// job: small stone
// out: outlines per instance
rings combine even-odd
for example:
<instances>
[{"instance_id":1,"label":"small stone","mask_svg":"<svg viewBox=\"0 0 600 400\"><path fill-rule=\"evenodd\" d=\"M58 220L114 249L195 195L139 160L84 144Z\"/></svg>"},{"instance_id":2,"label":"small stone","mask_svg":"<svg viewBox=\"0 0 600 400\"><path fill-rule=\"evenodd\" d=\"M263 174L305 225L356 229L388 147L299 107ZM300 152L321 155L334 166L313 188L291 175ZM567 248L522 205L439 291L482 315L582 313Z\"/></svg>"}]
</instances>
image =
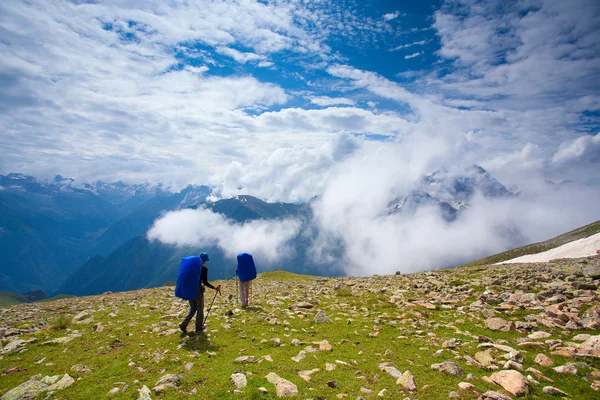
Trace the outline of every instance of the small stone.
<instances>
[{"instance_id":1,"label":"small stone","mask_svg":"<svg viewBox=\"0 0 600 400\"><path fill-rule=\"evenodd\" d=\"M430 365L432 369L437 370L451 376L455 376L464 375L464 372L456 363L447 361L445 362L444 363Z\"/></svg>"},{"instance_id":2,"label":"small stone","mask_svg":"<svg viewBox=\"0 0 600 400\"><path fill-rule=\"evenodd\" d=\"M235 373L231 375L231 380L234 385L237 389L241 389L245 388L247 384L247 380L246 375L245 375L241 373Z\"/></svg>"},{"instance_id":3,"label":"small stone","mask_svg":"<svg viewBox=\"0 0 600 400\"><path fill-rule=\"evenodd\" d=\"M65 374L60 380L47 388L47 391L55 391L62 390L66 388L71 386L75 381L74 379L67 374Z\"/></svg>"},{"instance_id":4,"label":"small stone","mask_svg":"<svg viewBox=\"0 0 600 400\"><path fill-rule=\"evenodd\" d=\"M577 369L574 365L570 364L566 364L568 365L559 366L554 368L555 371L560 374L568 374L577 375Z\"/></svg>"},{"instance_id":5,"label":"small stone","mask_svg":"<svg viewBox=\"0 0 600 400\"><path fill-rule=\"evenodd\" d=\"M527 336L529 337L527 338L534 339L543 339L548 338L552 335L548 333L541 331L536 331L538 332L533 332Z\"/></svg>"},{"instance_id":6,"label":"small stone","mask_svg":"<svg viewBox=\"0 0 600 400\"><path fill-rule=\"evenodd\" d=\"M327 363L326 364L326 370L329 371L333 371L336 367L336 365L335 364Z\"/></svg>"},{"instance_id":7,"label":"small stone","mask_svg":"<svg viewBox=\"0 0 600 400\"><path fill-rule=\"evenodd\" d=\"M402 385L404 389L411 391L416 391L417 389L414 378L414 376L407 369L402 375L396 382L398 385Z\"/></svg>"},{"instance_id":8,"label":"small stone","mask_svg":"<svg viewBox=\"0 0 600 400\"><path fill-rule=\"evenodd\" d=\"M87 366L79 364L78 364L71 367L71 371L81 373L89 373L92 371Z\"/></svg>"},{"instance_id":9,"label":"small stone","mask_svg":"<svg viewBox=\"0 0 600 400\"><path fill-rule=\"evenodd\" d=\"M481 395L480 399L483 400L512 400L512 398L506 395L493 391L487 391Z\"/></svg>"},{"instance_id":10,"label":"small stone","mask_svg":"<svg viewBox=\"0 0 600 400\"><path fill-rule=\"evenodd\" d=\"M514 370L523 371L523 365L519 363L509 360L504 364L503 369L507 370L511 369Z\"/></svg>"},{"instance_id":11,"label":"small stone","mask_svg":"<svg viewBox=\"0 0 600 400\"><path fill-rule=\"evenodd\" d=\"M296 303L291 307L296 308L300 308L309 309L313 308L313 304L312 304L308 302L300 302Z\"/></svg>"},{"instance_id":12,"label":"small stone","mask_svg":"<svg viewBox=\"0 0 600 400\"><path fill-rule=\"evenodd\" d=\"M548 357L544 354L543 353L539 353L534 360L534 362L542 366L546 367L550 367L554 365L554 362Z\"/></svg>"},{"instance_id":13,"label":"small stone","mask_svg":"<svg viewBox=\"0 0 600 400\"><path fill-rule=\"evenodd\" d=\"M449 393L448 398L460 398L461 396L460 394L455 391L453 391Z\"/></svg>"},{"instance_id":14,"label":"small stone","mask_svg":"<svg viewBox=\"0 0 600 400\"><path fill-rule=\"evenodd\" d=\"M479 352L474 355L475 360L477 360L483 367L487 367L491 365L494 361L494 359L491 353L491 350L487 350L485 351Z\"/></svg>"},{"instance_id":15,"label":"small stone","mask_svg":"<svg viewBox=\"0 0 600 400\"><path fill-rule=\"evenodd\" d=\"M254 362L255 360L255 356L240 356L235 359L234 362L239 363L250 362Z\"/></svg>"},{"instance_id":16,"label":"small stone","mask_svg":"<svg viewBox=\"0 0 600 400\"><path fill-rule=\"evenodd\" d=\"M259 387L258 390L260 392L265 394L269 392L268 391L267 389L263 387Z\"/></svg>"},{"instance_id":17,"label":"small stone","mask_svg":"<svg viewBox=\"0 0 600 400\"><path fill-rule=\"evenodd\" d=\"M332 323L331 319L327 317L324 311L320 310L318 312L313 320L316 323Z\"/></svg>"},{"instance_id":18,"label":"small stone","mask_svg":"<svg viewBox=\"0 0 600 400\"><path fill-rule=\"evenodd\" d=\"M144 385L141 389L138 389L138 394L139 392L138 399L136 400L152 400L151 396L151 392L149 388L148 387Z\"/></svg>"},{"instance_id":19,"label":"small stone","mask_svg":"<svg viewBox=\"0 0 600 400\"><path fill-rule=\"evenodd\" d=\"M108 395L112 395L111 396L120 392L120 388L116 387L112 389L108 392Z\"/></svg>"},{"instance_id":20,"label":"small stone","mask_svg":"<svg viewBox=\"0 0 600 400\"><path fill-rule=\"evenodd\" d=\"M553 395L564 396L568 396L566 393L558 389L551 386L547 386L543 388L543 392L547 394Z\"/></svg>"},{"instance_id":21,"label":"small stone","mask_svg":"<svg viewBox=\"0 0 600 400\"><path fill-rule=\"evenodd\" d=\"M505 320L501 318L494 317L492 318L488 318L485 322L485 326L489 329L496 331L506 332L513 331L516 329L514 322Z\"/></svg>"},{"instance_id":22,"label":"small stone","mask_svg":"<svg viewBox=\"0 0 600 400\"><path fill-rule=\"evenodd\" d=\"M98 323L94 325L93 331L96 333L99 333L104 331L104 329L103 325L99 322Z\"/></svg>"},{"instance_id":23,"label":"small stone","mask_svg":"<svg viewBox=\"0 0 600 400\"><path fill-rule=\"evenodd\" d=\"M338 385L337 384L335 381L328 381L327 384L328 387L333 388L337 388Z\"/></svg>"},{"instance_id":24,"label":"small stone","mask_svg":"<svg viewBox=\"0 0 600 400\"><path fill-rule=\"evenodd\" d=\"M470 390L475 391L477 390L475 386L473 384L466 382L460 382L458 385L459 388L463 390Z\"/></svg>"}]
</instances>

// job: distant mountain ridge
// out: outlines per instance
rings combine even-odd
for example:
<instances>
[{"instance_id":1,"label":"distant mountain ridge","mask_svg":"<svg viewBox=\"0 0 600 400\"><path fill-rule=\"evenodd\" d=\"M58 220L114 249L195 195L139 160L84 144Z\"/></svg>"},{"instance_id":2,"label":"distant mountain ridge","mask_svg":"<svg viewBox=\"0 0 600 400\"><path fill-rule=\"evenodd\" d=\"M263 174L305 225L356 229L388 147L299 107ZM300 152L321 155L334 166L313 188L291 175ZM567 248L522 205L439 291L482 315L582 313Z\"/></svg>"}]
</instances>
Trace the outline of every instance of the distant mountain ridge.
<instances>
[{"instance_id":1,"label":"distant mountain ridge","mask_svg":"<svg viewBox=\"0 0 600 400\"><path fill-rule=\"evenodd\" d=\"M180 192L172 194L160 185L129 185L119 182L109 184L98 181L93 184L77 184L74 180L57 176L51 181L39 181L33 177L16 173L11 173L5 176L0 175L0 291L23 292L41 289L48 292L54 291L80 266L89 258L97 254L108 254L123 243L145 232L161 212L202 202L211 191L207 186L189 186ZM112 232L107 235L102 235L108 230Z\"/></svg>"},{"instance_id":2,"label":"distant mountain ridge","mask_svg":"<svg viewBox=\"0 0 600 400\"><path fill-rule=\"evenodd\" d=\"M49 293L87 294L110 290L126 290L159 285L175 278L180 258L184 255L210 250L215 268L212 272L218 277L231 277L235 268L227 263L221 250L208 246L183 249L148 241L145 236L154 221L164 213L178 209L203 207L238 223L261 219L295 218L301 221L301 232L292 240L294 253L277 265L268 266L302 273L321 274L343 273L343 268L331 261L344 255L343 243L336 243L327 265L317 265L306 260L311 244L320 234L312 222L311 202L318 201L318 195L306 204L268 203L246 194L213 202L205 202L213 190L207 186L189 186L175 193L159 184L128 185L122 182L106 183L99 181L87 185L58 175L52 181L38 181L34 177L12 173L0 178L0 291L22 292L41 289ZM393 200L381 214L413 214L423 207L435 208L450 224L468 210L476 192L490 198L510 197L515 195L478 165L465 170L453 171L443 169L424 176L410 192Z\"/></svg>"},{"instance_id":3,"label":"distant mountain ridge","mask_svg":"<svg viewBox=\"0 0 600 400\"><path fill-rule=\"evenodd\" d=\"M420 207L433 207L438 209L444 219L449 222L456 220L460 213L469 208L475 195L479 193L486 198L505 198L514 197L515 195L480 166L474 165L463 171L451 173L446 169L439 170L430 175L425 175L413 190L408 195L394 199L385 210L387 214L407 213L414 214Z\"/></svg>"}]
</instances>

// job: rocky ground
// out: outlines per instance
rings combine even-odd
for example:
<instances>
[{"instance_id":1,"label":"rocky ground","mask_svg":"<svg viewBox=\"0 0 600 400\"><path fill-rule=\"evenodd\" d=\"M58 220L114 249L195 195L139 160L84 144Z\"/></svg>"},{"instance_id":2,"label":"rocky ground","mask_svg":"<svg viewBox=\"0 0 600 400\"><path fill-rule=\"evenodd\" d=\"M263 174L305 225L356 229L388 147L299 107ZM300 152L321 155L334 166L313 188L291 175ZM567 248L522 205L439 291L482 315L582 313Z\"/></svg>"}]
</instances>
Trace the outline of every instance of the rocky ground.
<instances>
[{"instance_id":1,"label":"rocky ground","mask_svg":"<svg viewBox=\"0 0 600 400\"><path fill-rule=\"evenodd\" d=\"M0 399L43 398L69 399L114 398L136 399L239 398L261 399L288 396L304 399L439 399L452 398L475 399L547 398L600 399L600 300L598 288L600 261L597 257L538 264L519 264L457 268L406 275L330 278L298 276L278 271L261 275L253 284L252 308L237 309L234 281L223 282L225 295L218 297L209 318L207 335L182 334L176 327L187 310L187 304L173 296L173 287L168 287L20 305L0 309ZM208 290L206 300L209 305L214 292Z\"/></svg>"}]
</instances>

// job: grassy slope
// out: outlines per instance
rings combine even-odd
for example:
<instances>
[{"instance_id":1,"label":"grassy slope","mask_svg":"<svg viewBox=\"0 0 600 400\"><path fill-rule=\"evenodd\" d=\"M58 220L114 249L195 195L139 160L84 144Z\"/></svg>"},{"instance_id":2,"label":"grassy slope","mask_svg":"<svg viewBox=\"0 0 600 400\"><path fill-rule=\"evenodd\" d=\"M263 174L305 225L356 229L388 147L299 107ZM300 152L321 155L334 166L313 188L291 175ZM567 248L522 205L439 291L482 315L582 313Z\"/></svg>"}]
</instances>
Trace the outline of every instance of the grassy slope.
<instances>
[{"instance_id":1,"label":"grassy slope","mask_svg":"<svg viewBox=\"0 0 600 400\"><path fill-rule=\"evenodd\" d=\"M512 347L523 334L516 332L494 332L483 327L482 322L454 308L470 304L485 287L481 278L490 272L484 268L466 268L424 274L362 278L351 287L347 278L328 280L279 272L261 274L254 283L254 305L228 319L226 311L235 309L235 303L227 299L231 293L235 301L234 281L224 281L224 296L218 297L210 317L208 337L177 334L158 336L161 331L179 322L180 316L164 317L176 311L186 311L185 303L172 297L173 288L167 287L26 305L39 307L38 318L50 321L60 315L92 308L94 321L69 327L79 330L83 336L63 345L42 345L44 341L65 335L69 330L44 329L24 338L38 337L38 342L29 344L25 353L7 355L0 359L0 370L20 369L0 379L0 395L36 374L53 375L67 373L82 380L52 397L58 399L104 398L117 382L126 382L130 388L112 398L137 399L137 389L144 385L152 388L159 377L171 372L184 376L178 389L169 389L161 397L153 394L153 398L188 399L192 390L197 390L197 398L226 399L276 399L274 387L264 377L271 371L299 386L299 399L318 398L335 399L335 394L344 393L355 399L363 387L374 391L364 398L376 398L381 389L388 388L385 398L393 399L409 397L422 400L447 398L450 391L459 391L457 385L466 377L449 377L431 369L430 364L454 360L468 373L478 377L489 376L491 372L468 366L459 355L476 353L478 342L473 335L485 335L495 339L504 339ZM398 306L387 301L399 289L407 289L404 298L424 298L424 293L408 285L415 278L430 282L476 289L470 297L450 307L429 310L405 302ZM556 374L553 370L532 363L537 350L526 351L525 369L531 366L541 370L574 398L594 398L588 383L576 376ZM378 369L378 363L393 361L400 371L411 370L419 391L413 395L402 390L392 377ZM291 346L294 337L306 343L327 339L334 351L310 353L299 364L290 359L307 346ZM230 376L236 372L249 372L248 385L241 396L234 396ZM232 363L235 358L243 355L270 356L275 360L241 364ZM440 356L434 355L450 337L463 341L457 350L445 349ZM311 321L318 309L323 309L332 320L333 324L316 324ZM291 304L302 300L315 302L313 310L291 310ZM308 384L299 378L297 371L319 369ZM502 390L477 378L473 383L481 390ZM81 373L70 371L73 364L86 364L93 372ZM336 360L343 360L351 365L338 365L334 371L325 371L325 363L336 364ZM550 399L538 386L528 398ZM104 333L94 333L91 326L99 320L105 326ZM283 345L279 347L261 341L279 337ZM572 334L556 332L552 337L568 341ZM527 310L519 310L505 317L520 319ZM572 360L552 355L557 366ZM584 359L589 364L600 369L600 360ZM477 394L461 392L464 399L476 399ZM510 273L510 267L493 270L495 274ZM336 389L329 388L326 383L333 380L339 385ZM579 376L589 373L590 368L579 368ZM258 387L268 388L268 394L259 394ZM212 299L213 291L207 291L207 305ZM384 356L388 348L396 357ZM186 363L194 363L190 371L185 370Z\"/></svg>"},{"instance_id":2,"label":"grassy slope","mask_svg":"<svg viewBox=\"0 0 600 400\"><path fill-rule=\"evenodd\" d=\"M9 292L0 292L0 307L5 307L16 304L19 304L27 301L27 299L25 295Z\"/></svg>"},{"instance_id":3,"label":"grassy slope","mask_svg":"<svg viewBox=\"0 0 600 400\"><path fill-rule=\"evenodd\" d=\"M543 242L535 243L493 255L461 266L476 266L493 264L513 259L514 258L526 255L540 253L560 246L573 241L591 236L600 232L600 220L579 228Z\"/></svg>"}]
</instances>

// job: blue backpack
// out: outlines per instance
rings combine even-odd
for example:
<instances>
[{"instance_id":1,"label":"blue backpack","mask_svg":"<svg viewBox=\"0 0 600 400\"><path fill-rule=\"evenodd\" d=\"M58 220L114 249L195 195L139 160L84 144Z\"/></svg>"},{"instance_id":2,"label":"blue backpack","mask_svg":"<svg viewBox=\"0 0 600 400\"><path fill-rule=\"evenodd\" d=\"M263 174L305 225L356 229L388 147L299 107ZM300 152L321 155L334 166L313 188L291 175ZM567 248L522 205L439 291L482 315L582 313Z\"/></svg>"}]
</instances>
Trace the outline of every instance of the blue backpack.
<instances>
[{"instance_id":1,"label":"blue backpack","mask_svg":"<svg viewBox=\"0 0 600 400\"><path fill-rule=\"evenodd\" d=\"M175 296L185 300L194 300L197 294L202 270L202 262L199 256L188 256L182 258L175 289Z\"/></svg>"},{"instance_id":2,"label":"blue backpack","mask_svg":"<svg viewBox=\"0 0 600 400\"><path fill-rule=\"evenodd\" d=\"M237 256L238 265L237 272L240 281L243 282L250 281L256 278L257 274L256 269L252 255L246 253L242 253Z\"/></svg>"}]
</instances>

